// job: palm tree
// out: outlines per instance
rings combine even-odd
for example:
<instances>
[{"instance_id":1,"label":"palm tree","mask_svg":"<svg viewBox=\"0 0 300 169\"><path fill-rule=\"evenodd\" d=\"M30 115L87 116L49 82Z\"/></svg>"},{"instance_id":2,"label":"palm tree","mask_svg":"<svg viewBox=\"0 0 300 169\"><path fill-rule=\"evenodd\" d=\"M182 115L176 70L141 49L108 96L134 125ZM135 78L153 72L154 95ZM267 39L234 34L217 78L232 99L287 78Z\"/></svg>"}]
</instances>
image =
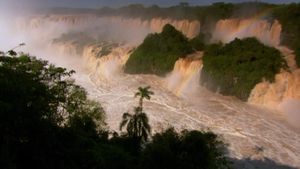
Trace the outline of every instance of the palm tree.
<instances>
[{"instance_id":1,"label":"palm tree","mask_svg":"<svg viewBox=\"0 0 300 169\"><path fill-rule=\"evenodd\" d=\"M20 43L19 45L11 49L4 54L9 54L11 56L16 56L17 54L14 50L18 48L26 45L25 43Z\"/></svg>"},{"instance_id":2,"label":"palm tree","mask_svg":"<svg viewBox=\"0 0 300 169\"><path fill-rule=\"evenodd\" d=\"M151 87L149 86L145 87L140 87L139 86L138 91L139 92L135 93L135 97L140 96L139 105L139 107L141 108L141 112L143 109L143 99L146 98L148 100L150 100L152 94L153 96L154 92L149 90Z\"/></svg>"},{"instance_id":3,"label":"palm tree","mask_svg":"<svg viewBox=\"0 0 300 169\"><path fill-rule=\"evenodd\" d=\"M128 112L123 114L122 121L120 125L120 129L121 131L123 127L127 126L126 129L129 136L137 139L140 141L144 142L148 140L148 138L151 133L151 128L149 124L149 120L146 114L147 113L142 112L142 111L141 107L137 107L135 108L135 112L133 115L129 113Z\"/></svg>"}]
</instances>

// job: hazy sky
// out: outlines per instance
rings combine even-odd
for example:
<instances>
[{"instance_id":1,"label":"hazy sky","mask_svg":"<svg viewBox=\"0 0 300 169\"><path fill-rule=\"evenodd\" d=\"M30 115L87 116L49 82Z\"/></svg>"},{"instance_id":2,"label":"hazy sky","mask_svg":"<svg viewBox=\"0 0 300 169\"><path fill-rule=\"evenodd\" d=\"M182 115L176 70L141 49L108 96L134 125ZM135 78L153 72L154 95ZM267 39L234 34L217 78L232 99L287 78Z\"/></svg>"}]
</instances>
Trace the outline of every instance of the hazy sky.
<instances>
[{"instance_id":1,"label":"hazy sky","mask_svg":"<svg viewBox=\"0 0 300 169\"><path fill-rule=\"evenodd\" d=\"M104 6L108 6L117 7L126 5L134 3L141 3L147 5L157 4L163 6L177 5L180 2L187 2L193 5L201 5L208 4L216 2L219 2L223 0L220 0L0 0L0 7L4 8L8 8L13 6L17 6L22 8L33 7L72 7L93 8L98 8ZM272 3L283 3L300 2L300 0L260 0L262 1ZM235 3L239 2L252 1L250 0L224 0L223 1L224 2L235 2Z\"/></svg>"}]
</instances>

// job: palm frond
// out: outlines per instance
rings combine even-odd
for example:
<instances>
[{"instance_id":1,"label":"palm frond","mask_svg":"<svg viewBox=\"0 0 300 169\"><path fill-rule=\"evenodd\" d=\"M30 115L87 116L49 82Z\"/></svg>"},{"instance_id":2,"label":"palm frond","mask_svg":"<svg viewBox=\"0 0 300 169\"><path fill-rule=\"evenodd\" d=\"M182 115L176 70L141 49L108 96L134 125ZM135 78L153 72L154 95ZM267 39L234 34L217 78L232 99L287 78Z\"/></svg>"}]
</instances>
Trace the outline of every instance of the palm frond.
<instances>
[{"instance_id":1,"label":"palm frond","mask_svg":"<svg viewBox=\"0 0 300 169\"><path fill-rule=\"evenodd\" d=\"M121 132L123 128L128 122L128 120L123 120L120 124L119 129Z\"/></svg>"},{"instance_id":2,"label":"palm frond","mask_svg":"<svg viewBox=\"0 0 300 169\"><path fill-rule=\"evenodd\" d=\"M127 128L126 129L129 136L133 136L134 134L134 125L132 121L131 119L127 125Z\"/></svg>"},{"instance_id":3,"label":"palm frond","mask_svg":"<svg viewBox=\"0 0 300 169\"><path fill-rule=\"evenodd\" d=\"M142 93L138 92L134 94L136 95L133 97L137 97L141 95L141 94Z\"/></svg>"},{"instance_id":4,"label":"palm frond","mask_svg":"<svg viewBox=\"0 0 300 169\"><path fill-rule=\"evenodd\" d=\"M130 113L126 112L125 114L124 112L122 118L124 119L129 118L133 117L132 116Z\"/></svg>"},{"instance_id":5,"label":"palm frond","mask_svg":"<svg viewBox=\"0 0 300 169\"><path fill-rule=\"evenodd\" d=\"M147 130L146 131L144 127L142 130L141 136L144 141L147 141L148 140L149 132Z\"/></svg>"},{"instance_id":6,"label":"palm frond","mask_svg":"<svg viewBox=\"0 0 300 169\"><path fill-rule=\"evenodd\" d=\"M122 130L125 125L129 122L132 117L132 115L127 112L123 114L121 123L120 124L119 129Z\"/></svg>"}]
</instances>

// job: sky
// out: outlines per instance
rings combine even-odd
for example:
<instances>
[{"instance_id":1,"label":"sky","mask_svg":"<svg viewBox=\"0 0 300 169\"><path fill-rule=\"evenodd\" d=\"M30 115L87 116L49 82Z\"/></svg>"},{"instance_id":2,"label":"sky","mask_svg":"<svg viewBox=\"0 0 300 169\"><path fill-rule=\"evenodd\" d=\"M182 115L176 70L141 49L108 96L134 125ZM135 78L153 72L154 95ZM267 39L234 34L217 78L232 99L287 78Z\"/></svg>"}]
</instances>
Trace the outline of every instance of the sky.
<instances>
[{"instance_id":1,"label":"sky","mask_svg":"<svg viewBox=\"0 0 300 169\"><path fill-rule=\"evenodd\" d=\"M178 4L181 2L187 2L192 5L205 5L210 4L215 2L219 2L223 0L220 0L0 0L0 7L3 8L9 8L17 6L19 8L25 8L32 7L36 8L41 7L63 7L86 8L99 8L104 6L117 7L135 3L139 3L147 5L151 5L156 4L160 6L170 6ZM273 3L283 3L300 2L300 0L259 0L264 2ZM241 2L250 1L252 0L224 0L222 1L224 2L232 2L236 3Z\"/></svg>"}]
</instances>

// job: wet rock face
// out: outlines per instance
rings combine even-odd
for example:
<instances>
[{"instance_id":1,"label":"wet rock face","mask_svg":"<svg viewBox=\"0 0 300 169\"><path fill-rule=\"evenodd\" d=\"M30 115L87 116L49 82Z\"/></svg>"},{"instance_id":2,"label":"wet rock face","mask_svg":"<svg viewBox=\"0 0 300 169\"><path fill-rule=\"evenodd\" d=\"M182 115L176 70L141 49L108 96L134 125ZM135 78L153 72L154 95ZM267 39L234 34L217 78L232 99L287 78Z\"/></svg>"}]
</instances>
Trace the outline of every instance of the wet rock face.
<instances>
[{"instance_id":1,"label":"wet rock face","mask_svg":"<svg viewBox=\"0 0 300 169\"><path fill-rule=\"evenodd\" d=\"M288 99L293 99L300 100L300 69L298 69L291 72L285 72L287 71L281 72L282 73L276 75L274 83L267 82L263 82L256 85L254 89L253 89L249 98L248 101L250 103L262 105L272 108L277 108L277 106L285 100Z\"/></svg>"}]
</instances>

